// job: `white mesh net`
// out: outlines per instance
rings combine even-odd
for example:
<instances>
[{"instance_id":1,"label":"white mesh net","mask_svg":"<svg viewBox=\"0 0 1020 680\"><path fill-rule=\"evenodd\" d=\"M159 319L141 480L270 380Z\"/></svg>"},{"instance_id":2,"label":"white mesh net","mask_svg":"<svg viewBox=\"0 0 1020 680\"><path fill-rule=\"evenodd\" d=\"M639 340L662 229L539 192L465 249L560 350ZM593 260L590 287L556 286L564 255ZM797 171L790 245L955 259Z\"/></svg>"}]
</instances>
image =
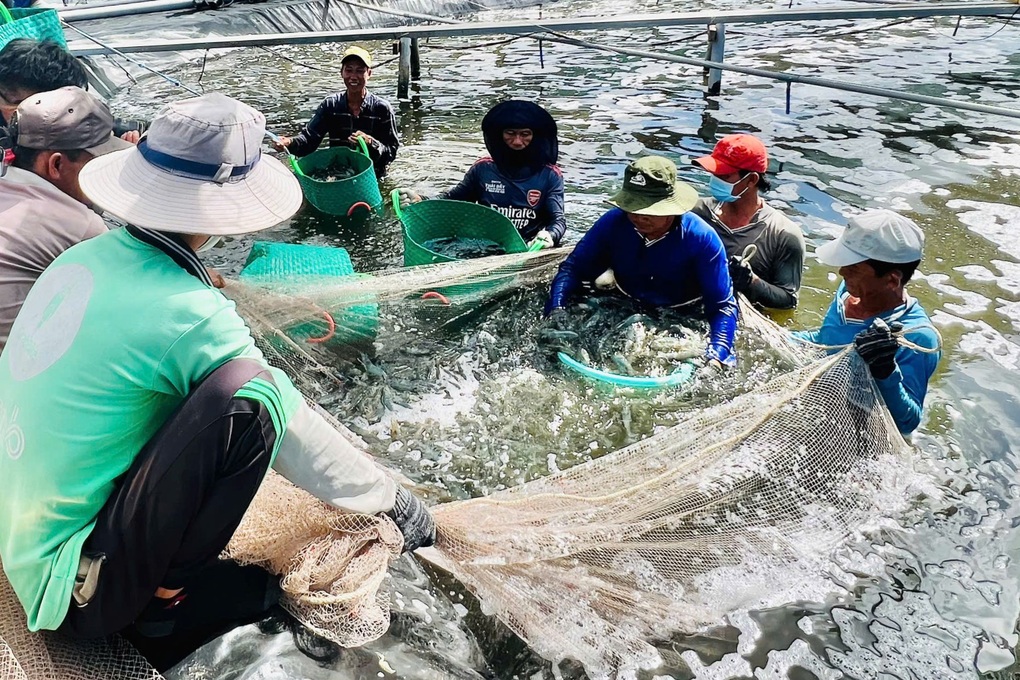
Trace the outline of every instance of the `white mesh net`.
<instances>
[{"instance_id":1,"label":"white mesh net","mask_svg":"<svg viewBox=\"0 0 1020 680\"><path fill-rule=\"evenodd\" d=\"M764 570L781 571L788 563L819 558L877 511L875 499L890 459L903 460L909 450L888 415L866 367L851 350L830 357L791 342L785 332L746 306L742 310L742 330L774 348L792 369L744 395L686 416L677 425L599 459L489 496L435 506L438 544L423 554L470 587L485 608L548 659L577 658L592 677L612 677L661 664L663 651L655 643L717 621L740 602L740 593L714 586L712 576L725 571L736 578ZM399 553L401 538L390 520L347 514L329 508L275 475L270 475L226 552L229 557L282 574L286 608L316 632L343 645L357 645L381 635L388 625L389 608L384 583L388 563ZM408 271L297 291L266 291L234 284L229 290L271 360L285 368L309 397L321 394L335 380L320 356L281 331L320 316L323 309L484 281L519 282L522 277L549 277L559 259L540 254L516 257L494 273L490 264L464 263L424 269L423 279ZM123 642L81 646L49 635L28 635L20 608L5 580L0 585L0 665L2 678L158 678ZM467 290L473 300L498 288Z\"/></svg>"}]
</instances>

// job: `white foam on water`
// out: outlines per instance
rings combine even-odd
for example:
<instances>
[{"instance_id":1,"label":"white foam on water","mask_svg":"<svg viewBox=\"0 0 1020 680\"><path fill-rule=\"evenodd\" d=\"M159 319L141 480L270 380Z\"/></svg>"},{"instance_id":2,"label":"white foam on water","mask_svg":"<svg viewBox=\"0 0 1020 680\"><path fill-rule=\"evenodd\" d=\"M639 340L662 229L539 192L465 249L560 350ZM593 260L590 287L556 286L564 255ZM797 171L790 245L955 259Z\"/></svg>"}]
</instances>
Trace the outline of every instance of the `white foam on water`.
<instances>
[{"instance_id":1,"label":"white foam on water","mask_svg":"<svg viewBox=\"0 0 1020 680\"><path fill-rule=\"evenodd\" d=\"M1020 370L1020 346L1008 339L984 321L976 321L977 329L962 336L959 342L959 350L965 353L985 357L990 359L1004 368L1012 370Z\"/></svg>"},{"instance_id":2,"label":"white foam on water","mask_svg":"<svg viewBox=\"0 0 1020 680\"><path fill-rule=\"evenodd\" d=\"M1009 319L1014 329L1020 332L1020 301L1009 301L999 298L995 300L998 305L995 311Z\"/></svg>"},{"instance_id":3,"label":"white foam on water","mask_svg":"<svg viewBox=\"0 0 1020 680\"><path fill-rule=\"evenodd\" d=\"M944 274L932 274L922 277L932 287L943 294L962 299L964 304L948 303L943 304L946 310L962 315L975 314L986 310L991 303L990 299L977 293L960 289L948 283L949 277Z\"/></svg>"},{"instance_id":4,"label":"white foam on water","mask_svg":"<svg viewBox=\"0 0 1020 680\"><path fill-rule=\"evenodd\" d=\"M993 203L956 199L952 199L946 204L949 209L962 211L957 216L960 221L974 232L992 242L1003 252L1020 259L1020 241L1016 237L1017 226L1020 222L1020 206L1015 206Z\"/></svg>"},{"instance_id":5,"label":"white foam on water","mask_svg":"<svg viewBox=\"0 0 1020 680\"><path fill-rule=\"evenodd\" d=\"M976 148L962 150L969 157L964 160L967 164L982 167L993 167L1004 175L1009 176L1013 175L1010 169L1020 169L1020 144L988 142Z\"/></svg>"},{"instance_id":6,"label":"white foam on water","mask_svg":"<svg viewBox=\"0 0 1020 680\"><path fill-rule=\"evenodd\" d=\"M1004 290L1015 295L1020 295L1020 263L998 260L991 260L991 264L995 266L1002 274L997 280L997 285Z\"/></svg>"}]
</instances>

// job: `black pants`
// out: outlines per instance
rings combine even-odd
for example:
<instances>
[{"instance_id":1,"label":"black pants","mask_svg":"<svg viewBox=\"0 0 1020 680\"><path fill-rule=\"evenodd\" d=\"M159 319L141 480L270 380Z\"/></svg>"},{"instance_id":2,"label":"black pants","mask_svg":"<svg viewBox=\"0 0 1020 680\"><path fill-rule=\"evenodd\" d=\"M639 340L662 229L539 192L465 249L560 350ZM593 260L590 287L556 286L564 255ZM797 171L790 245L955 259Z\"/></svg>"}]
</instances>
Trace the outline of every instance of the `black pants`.
<instances>
[{"instance_id":1,"label":"black pants","mask_svg":"<svg viewBox=\"0 0 1020 680\"><path fill-rule=\"evenodd\" d=\"M142 450L97 517L97 524L84 546L84 555L104 559L94 596L83 607L72 601L60 632L78 638L102 637L128 628L147 607L157 588L186 589L211 569L240 522L267 471L277 434L267 409L259 402L234 397L238 389L256 376L272 380L259 362L240 358L225 364L203 379Z\"/></svg>"}]
</instances>

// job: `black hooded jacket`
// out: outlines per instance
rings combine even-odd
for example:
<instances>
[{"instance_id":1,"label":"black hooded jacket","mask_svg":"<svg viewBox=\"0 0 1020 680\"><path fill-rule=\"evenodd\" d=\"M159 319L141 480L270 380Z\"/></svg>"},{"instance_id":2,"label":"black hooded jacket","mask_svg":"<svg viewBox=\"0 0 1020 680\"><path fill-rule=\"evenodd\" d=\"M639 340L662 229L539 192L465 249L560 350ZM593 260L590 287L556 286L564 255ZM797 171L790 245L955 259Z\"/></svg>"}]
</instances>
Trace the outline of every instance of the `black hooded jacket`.
<instances>
[{"instance_id":1,"label":"black hooded jacket","mask_svg":"<svg viewBox=\"0 0 1020 680\"><path fill-rule=\"evenodd\" d=\"M526 241L533 239L540 230L547 229L558 246L566 228L564 209L564 188L562 174L556 163L558 159L558 144L556 123L547 111L532 102L512 100L499 103L487 113L482 122L483 139L490 156L481 159L472 166L458 185L439 197L474 202L492 207L510 219ZM533 139L523 151L515 152L503 140L504 129L532 129Z\"/></svg>"}]
</instances>

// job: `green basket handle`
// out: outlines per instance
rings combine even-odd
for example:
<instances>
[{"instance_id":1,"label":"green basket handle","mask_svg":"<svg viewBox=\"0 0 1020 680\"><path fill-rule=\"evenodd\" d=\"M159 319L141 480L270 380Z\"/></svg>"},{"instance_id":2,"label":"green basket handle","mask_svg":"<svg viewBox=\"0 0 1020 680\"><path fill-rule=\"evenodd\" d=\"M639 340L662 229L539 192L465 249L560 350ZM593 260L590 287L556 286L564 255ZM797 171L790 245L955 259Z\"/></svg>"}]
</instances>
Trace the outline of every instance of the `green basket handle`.
<instances>
[{"instance_id":1,"label":"green basket handle","mask_svg":"<svg viewBox=\"0 0 1020 680\"><path fill-rule=\"evenodd\" d=\"M13 16L10 12L2 2L0 2L0 25L7 23L13 23L15 20Z\"/></svg>"},{"instance_id":2,"label":"green basket handle","mask_svg":"<svg viewBox=\"0 0 1020 680\"><path fill-rule=\"evenodd\" d=\"M403 213L400 206L400 202L399 189L393 189L391 192L391 199L394 211L399 220L403 222Z\"/></svg>"},{"instance_id":3,"label":"green basket handle","mask_svg":"<svg viewBox=\"0 0 1020 680\"><path fill-rule=\"evenodd\" d=\"M363 137L359 136L358 135L357 139L360 150L365 156L370 158L370 154L368 148L368 146Z\"/></svg>"},{"instance_id":4,"label":"green basket handle","mask_svg":"<svg viewBox=\"0 0 1020 680\"><path fill-rule=\"evenodd\" d=\"M536 240L528 247L527 252L536 252L542 249L545 245L541 242Z\"/></svg>"}]
</instances>

